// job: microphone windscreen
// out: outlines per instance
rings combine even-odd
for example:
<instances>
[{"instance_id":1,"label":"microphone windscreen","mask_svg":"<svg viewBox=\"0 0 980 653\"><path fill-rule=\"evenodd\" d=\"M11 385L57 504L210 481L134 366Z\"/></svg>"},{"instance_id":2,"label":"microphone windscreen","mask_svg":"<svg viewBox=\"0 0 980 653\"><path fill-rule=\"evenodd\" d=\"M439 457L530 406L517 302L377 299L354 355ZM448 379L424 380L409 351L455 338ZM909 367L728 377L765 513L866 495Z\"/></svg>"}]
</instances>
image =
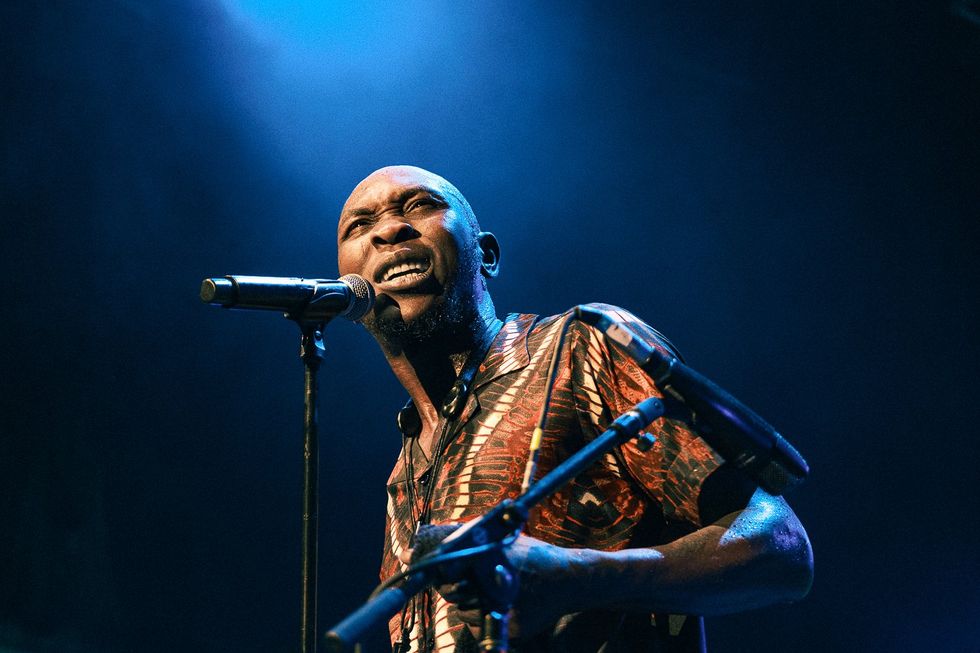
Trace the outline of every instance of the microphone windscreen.
<instances>
[{"instance_id":1,"label":"microphone windscreen","mask_svg":"<svg viewBox=\"0 0 980 653\"><path fill-rule=\"evenodd\" d=\"M357 321L364 317L373 307L375 300L375 295L373 287L361 276L354 274L348 274L339 279L353 290L354 300L351 306L344 316L351 320Z\"/></svg>"}]
</instances>

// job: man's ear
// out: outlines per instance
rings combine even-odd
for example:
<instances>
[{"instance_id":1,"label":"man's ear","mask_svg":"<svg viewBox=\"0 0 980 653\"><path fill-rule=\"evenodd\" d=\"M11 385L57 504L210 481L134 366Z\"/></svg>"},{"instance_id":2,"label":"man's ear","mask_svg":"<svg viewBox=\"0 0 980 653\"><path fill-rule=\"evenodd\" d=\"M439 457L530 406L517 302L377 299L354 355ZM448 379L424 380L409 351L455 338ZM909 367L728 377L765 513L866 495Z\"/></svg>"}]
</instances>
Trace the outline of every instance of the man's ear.
<instances>
[{"instance_id":1,"label":"man's ear","mask_svg":"<svg viewBox=\"0 0 980 653\"><path fill-rule=\"evenodd\" d=\"M482 252L481 263L481 272L487 279L496 277L499 271L500 255L500 246L495 236L490 232L479 232L477 237L479 246Z\"/></svg>"}]
</instances>

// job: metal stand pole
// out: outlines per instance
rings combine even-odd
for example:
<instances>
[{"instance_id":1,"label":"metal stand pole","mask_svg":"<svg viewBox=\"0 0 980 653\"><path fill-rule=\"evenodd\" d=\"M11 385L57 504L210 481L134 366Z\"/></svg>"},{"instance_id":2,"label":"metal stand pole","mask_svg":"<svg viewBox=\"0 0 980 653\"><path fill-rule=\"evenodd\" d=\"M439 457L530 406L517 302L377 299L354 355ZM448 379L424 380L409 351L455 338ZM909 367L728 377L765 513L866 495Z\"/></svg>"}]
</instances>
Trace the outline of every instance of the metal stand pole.
<instances>
[{"instance_id":1,"label":"metal stand pole","mask_svg":"<svg viewBox=\"0 0 980 653\"><path fill-rule=\"evenodd\" d=\"M302 331L300 355L305 367L304 382L304 432L303 455L303 484L301 578L301 653L317 653L317 585L318 523L318 444L317 421L317 372L324 356L322 333L324 323L307 323L299 322Z\"/></svg>"}]
</instances>

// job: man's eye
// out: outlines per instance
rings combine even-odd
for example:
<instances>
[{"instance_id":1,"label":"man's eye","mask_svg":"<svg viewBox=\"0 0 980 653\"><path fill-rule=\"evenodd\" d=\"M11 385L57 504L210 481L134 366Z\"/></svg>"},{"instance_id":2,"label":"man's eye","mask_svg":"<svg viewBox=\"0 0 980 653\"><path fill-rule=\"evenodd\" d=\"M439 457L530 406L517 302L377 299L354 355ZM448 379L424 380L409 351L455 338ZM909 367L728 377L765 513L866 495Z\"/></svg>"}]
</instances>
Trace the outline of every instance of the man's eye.
<instances>
[{"instance_id":1,"label":"man's eye","mask_svg":"<svg viewBox=\"0 0 980 653\"><path fill-rule=\"evenodd\" d=\"M355 232L368 225L370 221L365 218L361 218L351 221L348 225L346 230L346 234L349 235Z\"/></svg>"},{"instance_id":2,"label":"man's eye","mask_svg":"<svg viewBox=\"0 0 980 653\"><path fill-rule=\"evenodd\" d=\"M436 205L434 200L430 198L420 198L409 201L405 208L406 212L414 211L423 208L432 207Z\"/></svg>"}]
</instances>

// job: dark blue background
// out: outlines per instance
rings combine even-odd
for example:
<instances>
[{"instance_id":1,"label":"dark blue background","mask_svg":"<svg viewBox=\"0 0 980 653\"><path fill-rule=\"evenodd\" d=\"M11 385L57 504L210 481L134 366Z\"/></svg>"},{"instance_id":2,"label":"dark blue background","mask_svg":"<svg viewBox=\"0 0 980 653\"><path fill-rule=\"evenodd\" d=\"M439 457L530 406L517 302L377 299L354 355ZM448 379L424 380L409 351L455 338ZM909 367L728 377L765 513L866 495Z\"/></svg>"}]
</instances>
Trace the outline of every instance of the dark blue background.
<instances>
[{"instance_id":1,"label":"dark blue background","mask_svg":"<svg viewBox=\"0 0 980 653\"><path fill-rule=\"evenodd\" d=\"M978 640L976 333L980 23L969 2L656 3L610 8L603 3L426 3L395 9L378 2L331 6L181 0L165 3L118 1L5 3L0 11L2 62L2 413L0 425L0 649L19 651L294 651L298 648L301 371L295 327L273 314L231 313L203 306L196 297L202 277L233 273L331 277L336 273L334 220L350 188L373 169L391 163L421 164L454 180L503 245L503 274L493 287L498 309L552 313L589 300L623 304L670 336L692 364L764 415L808 456L813 478L789 497L814 541L817 582L803 603L707 621L713 651L975 650ZM400 444L392 420L404 397L369 336L346 322L330 325L322 386L321 625L325 628L360 603L377 580L387 472Z\"/></svg>"}]
</instances>

